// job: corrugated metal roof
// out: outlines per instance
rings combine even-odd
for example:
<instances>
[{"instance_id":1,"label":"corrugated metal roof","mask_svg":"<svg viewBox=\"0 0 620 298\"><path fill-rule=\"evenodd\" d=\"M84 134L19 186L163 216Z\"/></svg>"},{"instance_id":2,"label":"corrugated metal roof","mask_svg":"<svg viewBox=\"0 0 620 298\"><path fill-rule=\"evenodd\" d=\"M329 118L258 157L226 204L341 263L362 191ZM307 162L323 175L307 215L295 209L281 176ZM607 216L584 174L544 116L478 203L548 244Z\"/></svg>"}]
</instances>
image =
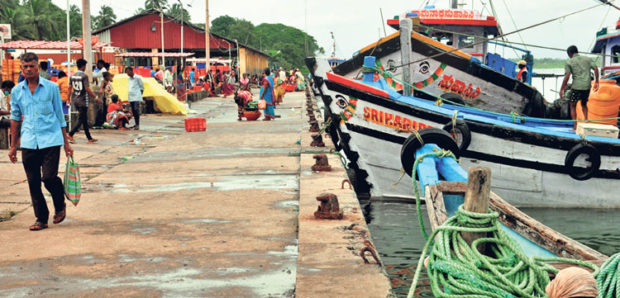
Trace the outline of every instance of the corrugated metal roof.
<instances>
[{"instance_id":1,"label":"corrugated metal roof","mask_svg":"<svg viewBox=\"0 0 620 298\"><path fill-rule=\"evenodd\" d=\"M186 53L168 52L163 53L145 52L129 52L127 53L123 53L115 55L117 57L170 57L189 57L194 55L195 54L190 52Z\"/></svg>"},{"instance_id":2,"label":"corrugated metal roof","mask_svg":"<svg viewBox=\"0 0 620 298\"><path fill-rule=\"evenodd\" d=\"M0 43L0 49L67 49L67 41L35 41L19 40L17 41L9 41L11 42ZM72 41L70 44L71 49L80 50L84 47L80 43L76 41ZM99 42L92 46L92 48L95 49L101 48L109 45L109 43Z\"/></svg>"}]
</instances>

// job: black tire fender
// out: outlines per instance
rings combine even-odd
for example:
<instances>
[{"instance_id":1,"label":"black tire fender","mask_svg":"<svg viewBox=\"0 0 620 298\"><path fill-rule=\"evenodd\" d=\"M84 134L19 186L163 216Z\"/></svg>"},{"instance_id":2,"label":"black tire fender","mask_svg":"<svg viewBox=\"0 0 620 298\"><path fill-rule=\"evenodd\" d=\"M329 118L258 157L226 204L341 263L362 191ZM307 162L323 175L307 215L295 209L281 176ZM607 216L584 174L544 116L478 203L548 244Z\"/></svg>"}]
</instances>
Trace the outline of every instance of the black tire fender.
<instances>
[{"instance_id":1,"label":"black tire fender","mask_svg":"<svg viewBox=\"0 0 620 298\"><path fill-rule=\"evenodd\" d=\"M451 121L442 128L451 135L457 144L461 152L466 151L471 142L471 132L467 124L462 120L457 120L453 128L453 125ZM462 139L460 143L457 139L454 134L460 134Z\"/></svg>"},{"instance_id":2,"label":"black tire fender","mask_svg":"<svg viewBox=\"0 0 620 298\"><path fill-rule=\"evenodd\" d=\"M441 149L449 150L458 158L460 155L459 147L450 134L444 130L437 128L426 128L418 131L418 132L425 145L432 143L438 145ZM401 149L401 164L406 173L412 178L412 174L413 166L415 162L415 152L423 146L415 135L414 133L405 140Z\"/></svg>"},{"instance_id":3,"label":"black tire fender","mask_svg":"<svg viewBox=\"0 0 620 298\"><path fill-rule=\"evenodd\" d=\"M593 145L585 143L580 143L571 148L568 152L565 159L565 165L567 172L573 179L581 181L587 180L591 178L599 169L601 164L601 156L597 149ZM574 164L575 160L582 154L586 154L590 157L587 160L591 162L591 166L585 169L580 167L575 167Z\"/></svg>"},{"instance_id":4,"label":"black tire fender","mask_svg":"<svg viewBox=\"0 0 620 298\"><path fill-rule=\"evenodd\" d=\"M441 95L441 98L445 99L458 104L465 105L466 105L466 103L462 96L458 95L460 94L452 93L445 93Z\"/></svg>"}]
</instances>

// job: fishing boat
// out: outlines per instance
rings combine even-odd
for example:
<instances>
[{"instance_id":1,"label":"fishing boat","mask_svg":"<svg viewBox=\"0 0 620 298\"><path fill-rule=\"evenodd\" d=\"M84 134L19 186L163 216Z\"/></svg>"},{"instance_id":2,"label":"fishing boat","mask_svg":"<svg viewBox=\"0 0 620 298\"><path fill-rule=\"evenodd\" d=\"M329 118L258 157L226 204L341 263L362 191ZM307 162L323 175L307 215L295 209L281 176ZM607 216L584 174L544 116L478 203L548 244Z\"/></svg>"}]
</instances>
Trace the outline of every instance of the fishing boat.
<instances>
[{"instance_id":1,"label":"fishing boat","mask_svg":"<svg viewBox=\"0 0 620 298\"><path fill-rule=\"evenodd\" d=\"M377 56L376 65L372 66L380 68L384 71L383 75L390 81L392 77L401 77L404 73L417 89L415 96L432 100L441 97L450 101L486 110L504 113L513 113L544 118L547 109L543 95L530 85L531 75L525 83L517 79L516 63L502 57L489 51L489 44L498 42L489 41L489 36L494 37L501 35L501 29L496 19L492 16L484 16L479 12L471 10L449 9L430 9L415 10L389 20L387 24L401 30L365 47L357 52L354 57L334 67L333 72L349 78L357 78L363 73L362 64L365 56ZM533 56L527 51L522 57L527 63L528 71L532 74ZM412 30L410 40L401 38L402 30ZM412 28L399 28L405 19L412 21ZM410 51L405 59L401 51L402 47L409 47ZM399 83L392 82L394 88L398 90L403 88Z\"/></svg>"},{"instance_id":2,"label":"fishing boat","mask_svg":"<svg viewBox=\"0 0 620 298\"><path fill-rule=\"evenodd\" d=\"M462 213L458 208L479 210L468 210L479 213L495 212L499 224L496 236L485 243L509 248L493 250L497 255L486 253L499 263L506 260L499 255L514 256L505 252L509 249L520 250L528 257L538 260L555 261L548 264L557 270L576 265L589 266L587 262L600 267L609 257L544 225L507 202L492 191L487 195L484 190L488 180L493 180L493 175L484 174L485 169L478 168L468 174L457 162L455 158L448 156L442 148L433 143L433 134L425 133L422 129L424 144L416 141L418 137L413 137L404 144L401 150L401 161L417 173L417 177L424 199L431 230L435 231L452 217ZM435 245L443 246L442 241L451 241L450 247L456 250L454 241L442 234L435 237ZM482 227L480 223L467 226L465 218L452 222L451 227ZM453 261L458 263L459 259L453 259L444 255L446 252L442 250L439 262ZM460 234L466 241L473 240L471 235ZM459 274L451 271L451 275L458 282ZM486 265L477 265L480 270L487 270ZM480 244L474 248L485 250ZM432 128L424 130L436 130L441 134L441 130ZM456 144L443 143L454 148ZM542 265L535 263L527 263L532 266ZM479 290L489 290L481 285ZM506 276L510 276L509 270L505 270ZM455 266L456 272L463 267ZM489 236L485 233L477 238ZM438 281L431 277L431 283ZM502 237L506 237L508 241L502 241ZM493 226L493 222L489 222L488 226ZM439 286L432 291L439 291ZM475 260L468 259L472 264ZM417 164L414 169L414 159ZM477 172L483 175L476 176ZM416 281L414 278L414 289ZM482 189L479 193L475 192Z\"/></svg>"},{"instance_id":3,"label":"fishing boat","mask_svg":"<svg viewBox=\"0 0 620 298\"><path fill-rule=\"evenodd\" d=\"M572 131L573 123L508 114L502 114L449 104L438 105L428 100L399 94L382 78L376 80L373 73L365 73L361 82L334 73L326 72L325 87L347 107L340 113L338 126L341 144L348 143L348 147L359 155L357 165L367 173L372 197L411 197L408 185L398 182L403 173L398 158L401 146L413 131L429 127L441 128L452 133L457 140L462 166L467 167L481 165L491 168L495 176L492 187L510 203L523 207L575 207L620 208L620 197L616 194L620 184L620 141L616 135L612 138L596 136L579 135ZM367 57L364 65L375 65L375 57ZM325 103L331 108L338 105ZM346 133L347 139L341 138Z\"/></svg>"}]
</instances>

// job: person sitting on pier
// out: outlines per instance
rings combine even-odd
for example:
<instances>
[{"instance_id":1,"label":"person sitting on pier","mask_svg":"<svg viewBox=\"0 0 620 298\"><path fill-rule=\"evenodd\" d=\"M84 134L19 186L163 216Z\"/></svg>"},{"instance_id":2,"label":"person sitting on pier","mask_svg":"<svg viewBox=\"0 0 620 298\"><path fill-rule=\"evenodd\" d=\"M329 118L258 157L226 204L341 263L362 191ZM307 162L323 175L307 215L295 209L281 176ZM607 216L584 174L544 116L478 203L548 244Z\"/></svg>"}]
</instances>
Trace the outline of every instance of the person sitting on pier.
<instances>
[{"instance_id":1,"label":"person sitting on pier","mask_svg":"<svg viewBox=\"0 0 620 298\"><path fill-rule=\"evenodd\" d=\"M517 68L518 66L519 70L517 74L517 80L521 81L519 82L527 83L528 77L528 70L526 61L522 60L521 60L517 63Z\"/></svg>"},{"instance_id":2,"label":"person sitting on pier","mask_svg":"<svg viewBox=\"0 0 620 298\"><path fill-rule=\"evenodd\" d=\"M11 91L15 85L13 82L14 81L6 80L2 82L0 89L0 128L9 128L11 124L10 115L10 95Z\"/></svg>"},{"instance_id":3,"label":"person sitting on pier","mask_svg":"<svg viewBox=\"0 0 620 298\"><path fill-rule=\"evenodd\" d=\"M591 87L590 69L593 69L595 74L595 82L593 87L594 91L597 91L599 86L599 71L593 60L588 57L579 55L577 47L572 45L567 49L567 53L570 59L565 63L565 75L560 90L560 95L563 99L569 78L570 78L572 74L573 80L570 90L570 111L572 120L577 120L577 115L576 107L577 101L581 101L581 104L585 120L588 120L588 111L587 104ZM577 129L577 121L574 121L574 129Z\"/></svg>"},{"instance_id":4,"label":"person sitting on pier","mask_svg":"<svg viewBox=\"0 0 620 298\"><path fill-rule=\"evenodd\" d=\"M122 104L119 103L118 95L114 94L110 96L111 103L107 109L107 124L119 130L128 130L127 125L131 117L131 113L126 110L124 110Z\"/></svg>"}]
</instances>

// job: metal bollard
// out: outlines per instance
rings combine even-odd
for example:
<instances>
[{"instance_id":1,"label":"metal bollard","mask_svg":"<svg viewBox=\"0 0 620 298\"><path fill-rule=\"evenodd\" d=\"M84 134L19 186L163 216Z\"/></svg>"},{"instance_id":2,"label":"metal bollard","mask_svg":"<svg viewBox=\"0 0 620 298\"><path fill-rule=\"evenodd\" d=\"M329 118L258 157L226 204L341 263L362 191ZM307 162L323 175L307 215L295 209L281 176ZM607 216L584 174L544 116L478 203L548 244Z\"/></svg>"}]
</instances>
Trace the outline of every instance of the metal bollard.
<instances>
[{"instance_id":1,"label":"metal bollard","mask_svg":"<svg viewBox=\"0 0 620 298\"><path fill-rule=\"evenodd\" d=\"M343 211L339 209L339 205L338 201L337 196L331 193L324 193L316 197L317 201L321 202L317 210L314 214L315 218L322 219L343 219Z\"/></svg>"}]
</instances>

